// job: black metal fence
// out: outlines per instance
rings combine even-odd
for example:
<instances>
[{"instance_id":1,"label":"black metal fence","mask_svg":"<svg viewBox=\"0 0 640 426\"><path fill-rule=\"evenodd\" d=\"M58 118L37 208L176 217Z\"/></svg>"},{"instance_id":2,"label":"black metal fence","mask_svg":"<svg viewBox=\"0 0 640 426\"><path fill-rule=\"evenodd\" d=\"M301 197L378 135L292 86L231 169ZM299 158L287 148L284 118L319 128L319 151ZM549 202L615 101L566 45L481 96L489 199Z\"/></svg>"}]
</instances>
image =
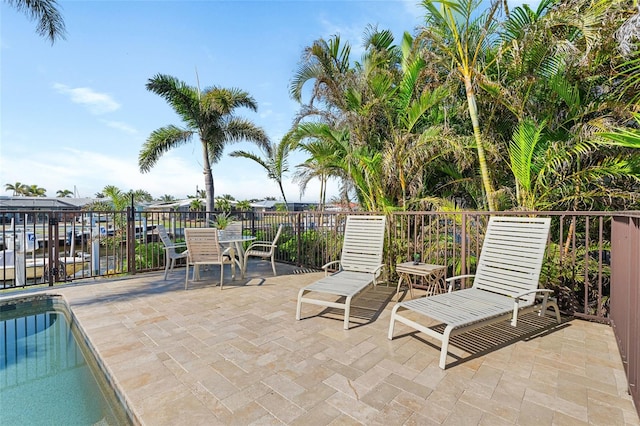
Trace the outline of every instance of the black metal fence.
<instances>
[{"instance_id":1,"label":"black metal fence","mask_svg":"<svg viewBox=\"0 0 640 426\"><path fill-rule=\"evenodd\" d=\"M339 258L345 221L348 212L243 212L219 213L129 210L125 211L31 212L13 213L14 222L1 224L0 281L2 288L27 286L32 284L64 282L85 278L135 273L158 270L164 267L164 250L155 228L162 223L174 240L181 241L186 227L222 226L232 218L243 223L243 233L255 236L259 240L272 240L280 223L286 225L278 242L276 260L308 268L319 268L326 263ZM542 277L542 285L555 290L562 310L583 318L608 322L611 293L611 225L616 214L600 212L501 212L499 214L552 216L552 227ZM473 272L480 252L489 212L395 212L388 216L385 256L387 279L396 280L395 264L413 259L416 252L424 262L447 266L447 276Z\"/></svg>"}]
</instances>

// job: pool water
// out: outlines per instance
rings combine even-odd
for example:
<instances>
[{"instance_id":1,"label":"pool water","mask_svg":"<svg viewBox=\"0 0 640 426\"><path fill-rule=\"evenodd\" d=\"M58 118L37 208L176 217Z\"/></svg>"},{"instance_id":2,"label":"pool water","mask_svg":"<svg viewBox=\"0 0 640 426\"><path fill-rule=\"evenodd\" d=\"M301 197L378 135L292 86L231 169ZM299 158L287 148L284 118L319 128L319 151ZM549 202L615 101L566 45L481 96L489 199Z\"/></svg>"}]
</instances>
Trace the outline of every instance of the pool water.
<instances>
[{"instance_id":1,"label":"pool water","mask_svg":"<svg viewBox=\"0 0 640 426\"><path fill-rule=\"evenodd\" d=\"M43 298L20 303L0 305L0 425L114 425L131 424L122 406L113 396L113 390L108 388L107 381L102 373L96 369L89 350L78 343L84 343L70 324L68 314L49 298Z\"/></svg>"}]
</instances>

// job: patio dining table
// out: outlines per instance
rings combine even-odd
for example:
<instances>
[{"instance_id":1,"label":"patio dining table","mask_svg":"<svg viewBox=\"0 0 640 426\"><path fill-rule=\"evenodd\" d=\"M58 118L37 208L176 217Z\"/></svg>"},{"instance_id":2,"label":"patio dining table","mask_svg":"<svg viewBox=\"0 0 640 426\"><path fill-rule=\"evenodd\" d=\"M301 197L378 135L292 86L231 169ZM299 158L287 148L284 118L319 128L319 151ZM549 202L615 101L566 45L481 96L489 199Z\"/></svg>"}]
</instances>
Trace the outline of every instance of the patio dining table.
<instances>
[{"instance_id":1,"label":"patio dining table","mask_svg":"<svg viewBox=\"0 0 640 426\"><path fill-rule=\"evenodd\" d=\"M241 271L244 270L244 242L256 240L256 236L248 236L233 232L234 233L225 232L225 230L219 230L218 238L218 242L220 245L229 249L228 254L237 264ZM197 267L193 270L194 279L199 279L199 268Z\"/></svg>"},{"instance_id":2,"label":"patio dining table","mask_svg":"<svg viewBox=\"0 0 640 426\"><path fill-rule=\"evenodd\" d=\"M219 243L223 246L229 247L231 256L232 256L242 272L244 265L244 242L256 240L256 236L249 236L233 233L229 234L223 230L219 234ZM238 257L235 258L236 253Z\"/></svg>"}]
</instances>

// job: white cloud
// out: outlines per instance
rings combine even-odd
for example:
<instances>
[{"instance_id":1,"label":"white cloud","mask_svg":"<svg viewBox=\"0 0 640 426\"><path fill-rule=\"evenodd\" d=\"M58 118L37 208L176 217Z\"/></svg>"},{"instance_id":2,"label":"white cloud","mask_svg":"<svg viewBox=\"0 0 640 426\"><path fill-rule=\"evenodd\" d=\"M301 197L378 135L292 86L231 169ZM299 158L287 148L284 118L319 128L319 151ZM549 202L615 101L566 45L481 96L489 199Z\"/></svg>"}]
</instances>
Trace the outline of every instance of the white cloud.
<instances>
[{"instance_id":1,"label":"white cloud","mask_svg":"<svg viewBox=\"0 0 640 426\"><path fill-rule=\"evenodd\" d=\"M269 109L268 109L264 111L260 113L259 112L259 117L263 119L267 118L273 114L273 110Z\"/></svg>"},{"instance_id":2,"label":"white cloud","mask_svg":"<svg viewBox=\"0 0 640 426\"><path fill-rule=\"evenodd\" d=\"M108 126L122 131L131 134L136 134L137 130L131 126L127 124L122 122L105 120L100 120Z\"/></svg>"},{"instance_id":3,"label":"white cloud","mask_svg":"<svg viewBox=\"0 0 640 426\"><path fill-rule=\"evenodd\" d=\"M204 183L201 165L189 158L184 158L173 152L166 153L162 158L149 172L144 174L139 171L136 158L68 148L59 148L52 151L37 151L26 155L12 156L10 162L4 155L0 157L0 182L5 183L21 182L25 184L35 184L46 189L48 196L54 196L58 190L77 190L81 197L92 197L107 185L113 185L124 191L142 189L157 197L167 194L180 198L195 194L196 188L203 189ZM222 162L213 166L215 194L230 194L239 200L258 198L271 196L281 199L279 188L273 180L269 180L264 172L246 164L231 162L226 156ZM286 179L284 185L287 198L291 203L300 200L299 186ZM302 201L317 201L320 185L315 181L311 181ZM338 192L331 183L328 198ZM8 191L3 195L11 195ZM199 153L194 153L196 159Z\"/></svg>"},{"instance_id":4,"label":"white cloud","mask_svg":"<svg viewBox=\"0 0 640 426\"><path fill-rule=\"evenodd\" d=\"M110 95L103 93L96 92L92 89L83 87L76 88L72 88L66 85L59 83L54 83L53 87L57 92L69 97L72 102L80 104L88 108L92 114L98 115L112 112L120 108L120 104L113 100Z\"/></svg>"}]
</instances>

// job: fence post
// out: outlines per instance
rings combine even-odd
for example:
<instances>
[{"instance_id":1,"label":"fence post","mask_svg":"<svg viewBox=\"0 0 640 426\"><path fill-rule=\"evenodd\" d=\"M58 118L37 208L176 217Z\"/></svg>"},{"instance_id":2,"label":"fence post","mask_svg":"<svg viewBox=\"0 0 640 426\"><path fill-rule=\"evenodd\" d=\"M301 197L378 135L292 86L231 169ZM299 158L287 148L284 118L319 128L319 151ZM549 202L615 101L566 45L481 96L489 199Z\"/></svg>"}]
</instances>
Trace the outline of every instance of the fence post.
<instances>
[{"instance_id":1,"label":"fence post","mask_svg":"<svg viewBox=\"0 0 640 426\"><path fill-rule=\"evenodd\" d=\"M299 212L297 213L296 214L296 227L297 233L296 231L297 241L297 253L296 257L298 266L302 266L303 264L301 257L302 253L302 224L301 213Z\"/></svg>"},{"instance_id":2,"label":"fence post","mask_svg":"<svg viewBox=\"0 0 640 426\"><path fill-rule=\"evenodd\" d=\"M58 236L58 222L57 218L51 216L55 213L50 212L48 224L48 236L47 240L48 256L48 268L44 268L48 270L48 285L52 287L58 274L58 260L59 256L58 243L59 245Z\"/></svg>"},{"instance_id":3,"label":"fence post","mask_svg":"<svg viewBox=\"0 0 640 426\"><path fill-rule=\"evenodd\" d=\"M127 272L131 274L136 274L135 261L135 244L136 240L135 235L135 210L131 207L127 207L127 225L126 230L127 234L126 236L127 258Z\"/></svg>"},{"instance_id":4,"label":"fence post","mask_svg":"<svg viewBox=\"0 0 640 426\"><path fill-rule=\"evenodd\" d=\"M461 251L460 255L461 269L461 275L467 275L467 215L463 211L461 219ZM467 282L466 277L463 281L463 288L466 288Z\"/></svg>"},{"instance_id":5,"label":"fence post","mask_svg":"<svg viewBox=\"0 0 640 426\"><path fill-rule=\"evenodd\" d=\"M251 235L254 236L256 235L255 221L256 217L255 211L251 211Z\"/></svg>"}]
</instances>

